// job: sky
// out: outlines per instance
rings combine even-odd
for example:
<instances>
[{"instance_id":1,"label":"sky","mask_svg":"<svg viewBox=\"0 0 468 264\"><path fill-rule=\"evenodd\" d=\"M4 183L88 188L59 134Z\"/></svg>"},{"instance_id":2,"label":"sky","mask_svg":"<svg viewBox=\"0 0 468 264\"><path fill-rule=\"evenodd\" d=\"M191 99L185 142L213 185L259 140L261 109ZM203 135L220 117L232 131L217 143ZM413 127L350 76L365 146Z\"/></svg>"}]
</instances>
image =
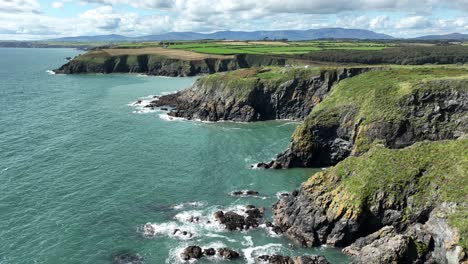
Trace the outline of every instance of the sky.
<instances>
[{"instance_id":1,"label":"sky","mask_svg":"<svg viewBox=\"0 0 468 264\"><path fill-rule=\"evenodd\" d=\"M297 29L302 30L329 27L360 28L403 38L432 34L468 33L468 0L258 0L56 0L0 0L0 40L38 40L69 36L119 34L127 36L140 36L175 31L213 32L223 30L240 30L244 31Z\"/></svg>"}]
</instances>

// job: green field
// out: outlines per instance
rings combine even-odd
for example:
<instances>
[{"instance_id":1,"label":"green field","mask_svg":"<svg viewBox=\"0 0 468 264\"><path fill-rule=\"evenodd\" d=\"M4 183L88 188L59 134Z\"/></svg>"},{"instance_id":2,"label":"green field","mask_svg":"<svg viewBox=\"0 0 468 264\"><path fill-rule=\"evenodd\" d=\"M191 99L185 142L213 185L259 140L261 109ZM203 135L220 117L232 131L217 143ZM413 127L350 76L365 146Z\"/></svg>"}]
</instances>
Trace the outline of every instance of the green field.
<instances>
[{"instance_id":1,"label":"green field","mask_svg":"<svg viewBox=\"0 0 468 264\"><path fill-rule=\"evenodd\" d=\"M303 54L316 51L327 50L381 50L394 45L389 44L362 42L316 41L311 41L309 42L277 42L279 43L270 42L262 44L246 42L239 42L234 45L228 42L224 43L216 42L210 42L202 43L198 42L184 43L173 43L167 47L171 49L177 49L209 54L231 55L236 54Z\"/></svg>"}]
</instances>

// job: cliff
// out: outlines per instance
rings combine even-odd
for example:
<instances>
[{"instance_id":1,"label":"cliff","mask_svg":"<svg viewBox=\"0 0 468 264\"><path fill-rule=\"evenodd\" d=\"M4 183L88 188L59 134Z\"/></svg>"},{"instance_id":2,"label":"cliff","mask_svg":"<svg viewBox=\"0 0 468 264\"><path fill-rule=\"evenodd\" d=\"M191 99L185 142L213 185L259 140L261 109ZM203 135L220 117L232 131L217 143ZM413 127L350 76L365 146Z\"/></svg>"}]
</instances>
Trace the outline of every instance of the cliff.
<instances>
[{"instance_id":1,"label":"cliff","mask_svg":"<svg viewBox=\"0 0 468 264\"><path fill-rule=\"evenodd\" d=\"M288 62L284 58L262 55L247 55L223 56L207 55L184 51L175 51L159 48L134 50L130 49L124 50L120 49L94 50L74 58L53 72L60 74L109 73L138 73L150 75L167 76L194 76L204 74L208 74L258 66L284 65Z\"/></svg>"},{"instance_id":2,"label":"cliff","mask_svg":"<svg viewBox=\"0 0 468 264\"><path fill-rule=\"evenodd\" d=\"M401 67L396 67L386 70L369 72L343 81L336 85L325 99L315 107L302 124L298 126L293 135L288 149L278 155L276 161L261 166L275 168L308 167L334 165L350 155L360 155L368 150L373 142L379 142L390 148L402 148L422 140L432 140L455 139L468 132L468 86L467 69L462 67L417 67L413 68Z\"/></svg>"},{"instance_id":3,"label":"cliff","mask_svg":"<svg viewBox=\"0 0 468 264\"><path fill-rule=\"evenodd\" d=\"M305 246L316 246L324 244L336 246L351 246L344 249L347 254L354 256L357 263L419 263L427 262L431 258L439 263L459 263L449 260L466 258L462 250L467 248L467 231L466 218L467 212L466 197L468 182L468 139L450 140L452 141L421 142L402 149L389 149L379 144L373 145L368 152L359 157L349 157L335 166L314 175L297 190L287 197L281 199L274 206L274 215L276 222L289 237Z\"/></svg>"},{"instance_id":4,"label":"cliff","mask_svg":"<svg viewBox=\"0 0 468 264\"><path fill-rule=\"evenodd\" d=\"M170 107L175 108L168 114L177 117L213 121L226 120L241 121L245 122L278 119L286 119L303 120L310 112L313 107L318 104L326 97L333 85L343 80L371 70L370 68L331 68L327 69L309 68L292 68L265 67L239 70L227 73L215 74L201 78L190 88L177 93L160 97L151 103L148 107Z\"/></svg>"}]
</instances>

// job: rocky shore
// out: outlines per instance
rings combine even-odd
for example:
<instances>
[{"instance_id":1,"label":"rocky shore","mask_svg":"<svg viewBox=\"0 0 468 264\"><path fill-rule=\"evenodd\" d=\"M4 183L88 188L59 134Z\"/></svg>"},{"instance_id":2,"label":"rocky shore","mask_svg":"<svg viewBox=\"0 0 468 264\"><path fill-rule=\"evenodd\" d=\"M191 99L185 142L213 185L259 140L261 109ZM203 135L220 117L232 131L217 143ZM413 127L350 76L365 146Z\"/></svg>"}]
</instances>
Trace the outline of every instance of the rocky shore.
<instances>
[{"instance_id":1,"label":"rocky shore","mask_svg":"<svg viewBox=\"0 0 468 264\"><path fill-rule=\"evenodd\" d=\"M167 108L174 109L169 112L170 116L210 121L223 121L227 120L245 122L281 119L303 120L310 112L313 107L318 104L326 97L332 86L341 81L371 70L370 68L359 68L309 69L277 68L256 68L240 70L232 72L207 76L200 79L190 88L174 94L162 96L153 101L146 107L157 108Z\"/></svg>"},{"instance_id":2,"label":"rocky shore","mask_svg":"<svg viewBox=\"0 0 468 264\"><path fill-rule=\"evenodd\" d=\"M465 187L467 182L466 163L468 139L418 143L410 147L398 150L392 150L380 145L374 146L365 154L359 157L350 157L327 170L314 175L297 190L290 195L282 198L273 206L275 221L286 235L299 244L308 247L323 245L346 247L343 252L353 257L355 263L459 263L467 260L466 251L466 218L467 206L464 191L457 188L460 183Z\"/></svg>"}]
</instances>

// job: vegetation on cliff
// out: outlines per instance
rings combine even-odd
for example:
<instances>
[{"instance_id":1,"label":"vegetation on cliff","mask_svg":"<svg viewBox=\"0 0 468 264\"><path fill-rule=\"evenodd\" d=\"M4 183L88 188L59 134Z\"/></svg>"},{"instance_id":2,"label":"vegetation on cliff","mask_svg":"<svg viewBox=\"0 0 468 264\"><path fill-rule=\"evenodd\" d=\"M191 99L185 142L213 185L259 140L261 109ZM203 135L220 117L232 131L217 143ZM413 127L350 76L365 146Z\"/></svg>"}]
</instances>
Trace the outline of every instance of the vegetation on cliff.
<instances>
[{"instance_id":1,"label":"vegetation on cliff","mask_svg":"<svg viewBox=\"0 0 468 264\"><path fill-rule=\"evenodd\" d=\"M455 140L448 140L419 142L409 147L401 149L390 149L380 144L373 144L368 152L358 157L349 157L333 167L315 174L290 196L281 199L274 207L275 220L290 238L306 246L316 246L322 244L345 246L355 242L344 251L358 258L377 261L387 258L397 263L423 263L432 257L437 262L453 257L458 261L464 258L463 250L467 250L466 216L468 212L466 201L468 178L468 139L462 138ZM361 250L367 246L373 248L371 251ZM388 240L396 243L395 247L390 246ZM397 247L402 252L395 252ZM376 239L381 241L372 244Z\"/></svg>"},{"instance_id":2,"label":"vegetation on cliff","mask_svg":"<svg viewBox=\"0 0 468 264\"><path fill-rule=\"evenodd\" d=\"M425 45L411 45L409 46L400 46L377 50L367 49L341 50L325 50L317 52L312 52L296 56L302 59L312 61L336 63L376 64L389 64L412 65L435 64L445 64L468 63L468 46L458 45L443 45L439 46Z\"/></svg>"},{"instance_id":3,"label":"vegetation on cliff","mask_svg":"<svg viewBox=\"0 0 468 264\"><path fill-rule=\"evenodd\" d=\"M310 113L311 109L317 104L322 101L335 83L370 70L369 68L299 68L263 67L244 69L230 72L211 75L201 78L189 89L171 95L163 96L152 102L148 107L162 107L166 109L168 105L174 109L168 115L190 119L196 119L212 121L227 120L241 121L245 122L276 119L290 119L301 120Z\"/></svg>"},{"instance_id":4,"label":"vegetation on cliff","mask_svg":"<svg viewBox=\"0 0 468 264\"><path fill-rule=\"evenodd\" d=\"M303 124L298 126L292 137L290 148L277 158L282 167L333 165L351 154L358 155L366 152L374 141L384 143L387 147L397 148L404 147L424 139L435 140L456 138L468 131L467 119L468 77L468 69L464 67L449 66L415 67L398 67L394 66L386 70L368 72L341 82L334 87L326 98L314 108Z\"/></svg>"}]
</instances>

